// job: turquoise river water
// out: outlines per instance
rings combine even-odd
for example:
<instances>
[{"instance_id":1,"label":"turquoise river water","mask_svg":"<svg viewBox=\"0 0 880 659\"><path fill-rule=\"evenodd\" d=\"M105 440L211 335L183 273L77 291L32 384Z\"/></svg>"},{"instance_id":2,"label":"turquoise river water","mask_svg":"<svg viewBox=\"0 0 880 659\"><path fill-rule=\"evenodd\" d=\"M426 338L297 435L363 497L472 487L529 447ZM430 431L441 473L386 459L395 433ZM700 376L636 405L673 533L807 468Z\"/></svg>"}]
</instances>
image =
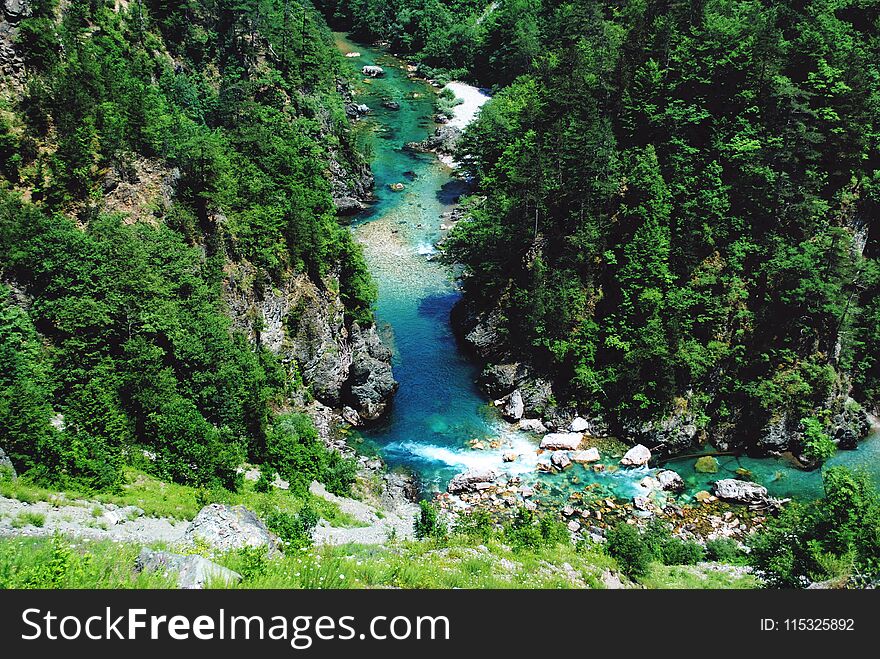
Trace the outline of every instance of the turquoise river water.
<instances>
[{"instance_id":1,"label":"turquoise river water","mask_svg":"<svg viewBox=\"0 0 880 659\"><path fill-rule=\"evenodd\" d=\"M627 498L642 493L638 483L651 469L615 470L613 455L605 461L612 469L600 472L575 465L561 474L543 474L536 471L538 437L517 431L501 420L474 384L476 367L459 351L449 323L449 312L459 296L449 270L432 259L435 242L443 236L443 215L453 209L459 195L468 187L432 154L415 154L402 150L405 142L422 140L434 130L434 89L424 81L408 78L404 62L379 49L350 42L343 34L336 34L337 45L344 53L357 52L361 55L345 59L355 71L372 64L384 67L385 76L365 81L356 88L356 101L372 108L365 119L371 129L377 202L356 218L351 228L364 248L366 259L380 291L376 314L380 332L394 352L393 372L400 385L390 415L380 425L362 433L366 444L380 454L392 468L404 468L417 474L427 490L442 489L452 475L469 468L489 467L529 480L543 480L548 493L564 499L572 491L596 482L611 495ZM740 468L745 468L776 497L813 498L821 495L821 475L817 472L803 472L784 459L722 456L718 474L699 474L693 468L695 459L673 461L664 466L680 472L688 485L686 496L707 488L714 480L732 475ZM840 451L828 463L868 468L880 484L880 438L876 433L853 451ZM504 448L477 451L469 446L470 439L503 439ZM501 453L510 449L521 456L513 463L502 463ZM381 106L383 99L400 102L400 110L392 111ZM404 183L402 192L390 189L394 183Z\"/></svg>"}]
</instances>

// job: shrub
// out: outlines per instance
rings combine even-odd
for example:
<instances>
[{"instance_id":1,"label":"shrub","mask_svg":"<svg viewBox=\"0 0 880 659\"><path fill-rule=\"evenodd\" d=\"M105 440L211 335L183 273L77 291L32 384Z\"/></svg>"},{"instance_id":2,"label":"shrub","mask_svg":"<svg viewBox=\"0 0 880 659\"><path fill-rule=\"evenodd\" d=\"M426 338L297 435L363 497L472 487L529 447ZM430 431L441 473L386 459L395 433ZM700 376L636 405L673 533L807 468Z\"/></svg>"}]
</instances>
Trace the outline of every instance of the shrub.
<instances>
[{"instance_id":1,"label":"shrub","mask_svg":"<svg viewBox=\"0 0 880 659\"><path fill-rule=\"evenodd\" d=\"M605 547L609 554L616 559L622 571L628 576L632 578L643 576L647 573L652 557L649 547L636 527L620 522L606 534L607 541Z\"/></svg>"},{"instance_id":2,"label":"shrub","mask_svg":"<svg viewBox=\"0 0 880 659\"><path fill-rule=\"evenodd\" d=\"M420 511L414 521L414 531L416 538L421 539L434 538L438 539L446 536L446 529L444 525L438 517L437 508L431 502L424 500L419 501Z\"/></svg>"},{"instance_id":3,"label":"shrub","mask_svg":"<svg viewBox=\"0 0 880 659\"><path fill-rule=\"evenodd\" d=\"M274 533L289 547L296 549L303 549L312 546L312 533L318 521L318 514L309 506L305 506L296 514L287 513L277 510L270 513L265 520L269 529Z\"/></svg>"},{"instance_id":4,"label":"shrub","mask_svg":"<svg viewBox=\"0 0 880 659\"><path fill-rule=\"evenodd\" d=\"M266 493L271 490L274 473L264 468L261 472L259 477L255 483L254 490L259 493Z\"/></svg>"},{"instance_id":5,"label":"shrub","mask_svg":"<svg viewBox=\"0 0 880 659\"><path fill-rule=\"evenodd\" d=\"M462 515L457 519L454 530L456 534L462 535L471 538L479 539L484 542L488 541L495 533L495 524L489 512L483 509L478 509L467 515Z\"/></svg>"},{"instance_id":6,"label":"shrub","mask_svg":"<svg viewBox=\"0 0 880 659\"><path fill-rule=\"evenodd\" d=\"M26 526L32 526L42 528L45 523L45 515L39 513L29 512L21 512L12 522L12 528L22 528Z\"/></svg>"},{"instance_id":7,"label":"shrub","mask_svg":"<svg viewBox=\"0 0 880 659\"><path fill-rule=\"evenodd\" d=\"M729 538L717 538L706 542L706 555L709 560L726 563L735 563L742 559L743 553L736 541Z\"/></svg>"}]
</instances>

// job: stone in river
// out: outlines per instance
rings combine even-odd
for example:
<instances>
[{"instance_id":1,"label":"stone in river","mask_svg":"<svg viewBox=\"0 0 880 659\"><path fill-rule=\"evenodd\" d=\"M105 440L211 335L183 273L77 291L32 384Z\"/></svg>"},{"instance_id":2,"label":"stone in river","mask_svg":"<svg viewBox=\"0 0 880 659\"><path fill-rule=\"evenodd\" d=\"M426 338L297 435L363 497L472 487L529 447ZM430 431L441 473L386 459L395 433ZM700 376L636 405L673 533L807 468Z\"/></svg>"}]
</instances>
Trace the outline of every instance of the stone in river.
<instances>
[{"instance_id":1,"label":"stone in river","mask_svg":"<svg viewBox=\"0 0 880 659\"><path fill-rule=\"evenodd\" d=\"M553 466L561 471L565 469L571 465L571 460L567 452L563 451L557 451L552 454L551 458L551 462Z\"/></svg>"},{"instance_id":2,"label":"stone in river","mask_svg":"<svg viewBox=\"0 0 880 659\"><path fill-rule=\"evenodd\" d=\"M592 447L586 450L576 451L572 452L570 456L572 461L581 464L596 462L601 458L598 450L596 447Z\"/></svg>"},{"instance_id":3,"label":"stone in river","mask_svg":"<svg viewBox=\"0 0 880 659\"><path fill-rule=\"evenodd\" d=\"M719 466L718 460L712 456L702 456L695 461L694 468L696 472L703 473L717 473Z\"/></svg>"},{"instance_id":4,"label":"stone in river","mask_svg":"<svg viewBox=\"0 0 880 659\"><path fill-rule=\"evenodd\" d=\"M733 479L723 479L713 483L713 492L719 498L728 501L745 504L759 504L768 502L768 490L764 487L755 483Z\"/></svg>"},{"instance_id":5,"label":"stone in river","mask_svg":"<svg viewBox=\"0 0 880 659\"><path fill-rule=\"evenodd\" d=\"M647 465L651 458L651 454L648 448L643 445L638 444L625 453L619 464L626 466L642 466Z\"/></svg>"},{"instance_id":6,"label":"stone in river","mask_svg":"<svg viewBox=\"0 0 880 659\"><path fill-rule=\"evenodd\" d=\"M656 475L657 480L664 491L679 492L683 491L685 487L685 484L682 478L677 472L667 469L659 471Z\"/></svg>"},{"instance_id":7,"label":"stone in river","mask_svg":"<svg viewBox=\"0 0 880 659\"><path fill-rule=\"evenodd\" d=\"M540 419L520 419L518 426L519 430L538 433L545 433L548 431Z\"/></svg>"},{"instance_id":8,"label":"stone in river","mask_svg":"<svg viewBox=\"0 0 880 659\"><path fill-rule=\"evenodd\" d=\"M553 451L558 450L577 450L583 440L583 434L579 433L551 433L544 436L540 444L540 449Z\"/></svg>"},{"instance_id":9,"label":"stone in river","mask_svg":"<svg viewBox=\"0 0 880 659\"><path fill-rule=\"evenodd\" d=\"M524 402L520 391L517 389L512 392L507 401L502 411L502 415L509 420L518 420L523 416L524 410Z\"/></svg>"}]
</instances>

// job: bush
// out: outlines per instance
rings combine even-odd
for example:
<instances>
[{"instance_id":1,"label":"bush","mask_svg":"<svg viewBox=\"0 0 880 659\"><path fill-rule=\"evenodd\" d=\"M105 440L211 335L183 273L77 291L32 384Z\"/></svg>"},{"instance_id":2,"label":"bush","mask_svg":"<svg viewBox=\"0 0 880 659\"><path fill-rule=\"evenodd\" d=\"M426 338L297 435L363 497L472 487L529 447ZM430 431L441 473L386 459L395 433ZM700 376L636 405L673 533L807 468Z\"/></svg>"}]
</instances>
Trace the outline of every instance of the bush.
<instances>
[{"instance_id":1,"label":"bush","mask_svg":"<svg viewBox=\"0 0 880 659\"><path fill-rule=\"evenodd\" d=\"M729 538L717 538L706 542L706 555L709 560L726 563L736 563L742 559L743 553L736 541Z\"/></svg>"},{"instance_id":2,"label":"bush","mask_svg":"<svg viewBox=\"0 0 880 659\"><path fill-rule=\"evenodd\" d=\"M254 485L254 490L259 493L267 493L271 490L274 474L265 468L261 470L260 475Z\"/></svg>"},{"instance_id":3,"label":"bush","mask_svg":"<svg viewBox=\"0 0 880 659\"><path fill-rule=\"evenodd\" d=\"M635 526L620 522L606 534L607 541L605 547L608 553L617 561L620 568L626 575L632 578L643 576L647 573L652 557L649 547L640 533Z\"/></svg>"},{"instance_id":4,"label":"bush","mask_svg":"<svg viewBox=\"0 0 880 659\"><path fill-rule=\"evenodd\" d=\"M11 524L13 528L22 528L26 526L32 526L42 528L45 523L45 515L39 513L27 512L21 512L12 522Z\"/></svg>"},{"instance_id":5,"label":"bush","mask_svg":"<svg viewBox=\"0 0 880 659\"><path fill-rule=\"evenodd\" d=\"M471 514L459 516L456 522L454 530L456 534L486 542L495 534L495 524L489 512L484 509L476 509Z\"/></svg>"},{"instance_id":6,"label":"bush","mask_svg":"<svg viewBox=\"0 0 880 659\"><path fill-rule=\"evenodd\" d=\"M524 508L520 508L512 520L505 525L504 534L515 550L536 550L542 547L551 547L569 541L569 535L568 530L562 522L550 515L538 515Z\"/></svg>"},{"instance_id":7,"label":"bush","mask_svg":"<svg viewBox=\"0 0 880 659\"><path fill-rule=\"evenodd\" d=\"M305 506L296 514L287 513L277 510L270 513L265 520L269 529L274 533L289 547L295 549L302 549L310 547L313 543L312 533L319 519L317 513L309 506Z\"/></svg>"},{"instance_id":8,"label":"bush","mask_svg":"<svg viewBox=\"0 0 880 659\"><path fill-rule=\"evenodd\" d=\"M438 517L437 509L431 502L424 500L419 501L420 511L414 521L414 531L416 538L421 539L433 538L438 539L442 538L446 536L446 529L444 525Z\"/></svg>"}]
</instances>

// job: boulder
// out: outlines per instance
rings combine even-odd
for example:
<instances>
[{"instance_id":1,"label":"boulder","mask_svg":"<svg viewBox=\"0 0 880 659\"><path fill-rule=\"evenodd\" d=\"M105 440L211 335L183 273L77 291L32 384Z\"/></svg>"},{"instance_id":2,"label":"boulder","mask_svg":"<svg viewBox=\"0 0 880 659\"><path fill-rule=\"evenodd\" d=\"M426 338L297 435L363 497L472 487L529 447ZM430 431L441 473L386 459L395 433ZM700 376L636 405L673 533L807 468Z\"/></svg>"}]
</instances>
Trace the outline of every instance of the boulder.
<instances>
[{"instance_id":1,"label":"boulder","mask_svg":"<svg viewBox=\"0 0 880 659\"><path fill-rule=\"evenodd\" d=\"M656 479L664 491L677 492L682 492L685 488L685 484L683 478L675 471L667 469L662 469L656 475Z\"/></svg>"},{"instance_id":2,"label":"boulder","mask_svg":"<svg viewBox=\"0 0 880 659\"><path fill-rule=\"evenodd\" d=\"M596 447L592 447L586 450L574 451L570 454L571 460L576 463L585 464L600 461L600 453Z\"/></svg>"},{"instance_id":3,"label":"boulder","mask_svg":"<svg viewBox=\"0 0 880 659\"><path fill-rule=\"evenodd\" d=\"M333 201L337 214L343 216L349 216L354 215L366 209L366 205L359 200L349 196L342 196L340 197L334 197Z\"/></svg>"},{"instance_id":4,"label":"boulder","mask_svg":"<svg viewBox=\"0 0 880 659\"><path fill-rule=\"evenodd\" d=\"M551 457L551 464L557 469L561 471L570 466L572 462L567 452L563 451L555 451Z\"/></svg>"},{"instance_id":5,"label":"boulder","mask_svg":"<svg viewBox=\"0 0 880 659\"><path fill-rule=\"evenodd\" d=\"M633 499L633 504L636 509L643 511L650 511L651 507L650 500L646 497L639 496L635 496Z\"/></svg>"},{"instance_id":6,"label":"boulder","mask_svg":"<svg viewBox=\"0 0 880 659\"><path fill-rule=\"evenodd\" d=\"M569 450L571 451L578 450L583 440L583 435L580 433L551 433L544 436L540 444L540 449L553 451L564 450Z\"/></svg>"},{"instance_id":7,"label":"boulder","mask_svg":"<svg viewBox=\"0 0 880 659\"><path fill-rule=\"evenodd\" d=\"M626 453L620 461L620 465L637 467L647 465L651 458L651 453L649 449L643 445L638 444L626 452Z\"/></svg>"},{"instance_id":8,"label":"boulder","mask_svg":"<svg viewBox=\"0 0 880 659\"><path fill-rule=\"evenodd\" d=\"M502 453L502 462L513 462L517 459L518 455L514 452L508 452L510 451Z\"/></svg>"},{"instance_id":9,"label":"boulder","mask_svg":"<svg viewBox=\"0 0 880 659\"><path fill-rule=\"evenodd\" d=\"M242 575L202 557L197 555L182 555L164 551L154 551L144 547L135 561L135 571L140 572L161 572L168 576L175 574L180 589L200 589L211 583L221 582L228 587L242 580Z\"/></svg>"},{"instance_id":10,"label":"boulder","mask_svg":"<svg viewBox=\"0 0 880 659\"><path fill-rule=\"evenodd\" d=\"M400 103L392 100L385 100L380 104L385 108L394 111L400 110Z\"/></svg>"},{"instance_id":11,"label":"boulder","mask_svg":"<svg viewBox=\"0 0 880 659\"><path fill-rule=\"evenodd\" d=\"M483 390L494 398L500 398L512 392L529 374L528 366L518 363L491 364L484 368L478 379L478 383Z\"/></svg>"},{"instance_id":12,"label":"boulder","mask_svg":"<svg viewBox=\"0 0 880 659\"><path fill-rule=\"evenodd\" d=\"M702 456L695 461L694 468L698 473L717 473L719 468L718 460L712 456Z\"/></svg>"},{"instance_id":13,"label":"boulder","mask_svg":"<svg viewBox=\"0 0 880 659\"><path fill-rule=\"evenodd\" d=\"M831 425L831 437L840 449L855 449L861 439L867 435L871 427L870 419L866 413L856 401L851 398L846 398L841 410L833 417Z\"/></svg>"},{"instance_id":14,"label":"boulder","mask_svg":"<svg viewBox=\"0 0 880 659\"><path fill-rule=\"evenodd\" d=\"M589 422L585 419L581 417L575 417L568 428L572 432L580 432L582 433L588 431L590 426Z\"/></svg>"},{"instance_id":15,"label":"boulder","mask_svg":"<svg viewBox=\"0 0 880 659\"><path fill-rule=\"evenodd\" d=\"M518 425L518 429L522 431L537 433L546 433L547 429L540 419L520 419Z\"/></svg>"},{"instance_id":16,"label":"boulder","mask_svg":"<svg viewBox=\"0 0 880 659\"><path fill-rule=\"evenodd\" d=\"M393 376L391 364L391 352L381 341L373 325L363 330L356 321L351 327L352 361L346 386L345 400L363 422L377 421L387 409L399 385Z\"/></svg>"},{"instance_id":17,"label":"boulder","mask_svg":"<svg viewBox=\"0 0 880 659\"><path fill-rule=\"evenodd\" d=\"M522 396L519 390L514 390L507 400L502 411L502 415L509 420L518 420L523 416L524 410L524 406Z\"/></svg>"},{"instance_id":18,"label":"boulder","mask_svg":"<svg viewBox=\"0 0 880 659\"><path fill-rule=\"evenodd\" d=\"M713 485L713 492L715 496L726 501L745 504L760 504L767 503L769 499L768 492L766 488L755 483L733 479L722 479L717 481Z\"/></svg>"},{"instance_id":19,"label":"boulder","mask_svg":"<svg viewBox=\"0 0 880 659\"><path fill-rule=\"evenodd\" d=\"M695 500L700 503L706 503L713 498L711 494L708 491L702 490L697 492L694 496Z\"/></svg>"},{"instance_id":20,"label":"boulder","mask_svg":"<svg viewBox=\"0 0 880 659\"><path fill-rule=\"evenodd\" d=\"M481 484L486 484L490 485L497 479L497 473L493 470L485 470L481 471L475 470L468 470L470 471L458 474L452 478L447 486L447 492L454 494L458 494L468 492L472 492L482 488L477 486Z\"/></svg>"},{"instance_id":21,"label":"boulder","mask_svg":"<svg viewBox=\"0 0 880 659\"><path fill-rule=\"evenodd\" d=\"M204 506L184 532L184 540L190 543L202 542L221 552L248 547L265 547L271 554L280 549L280 541L253 512L241 505L215 504Z\"/></svg>"},{"instance_id":22,"label":"boulder","mask_svg":"<svg viewBox=\"0 0 880 659\"><path fill-rule=\"evenodd\" d=\"M17 474L13 464L1 447L0 449L0 480L7 478L13 479L17 478Z\"/></svg>"},{"instance_id":23,"label":"boulder","mask_svg":"<svg viewBox=\"0 0 880 659\"><path fill-rule=\"evenodd\" d=\"M11 22L16 22L24 18L31 16L32 12L29 3L25 0L3 0L3 12L8 20Z\"/></svg>"},{"instance_id":24,"label":"boulder","mask_svg":"<svg viewBox=\"0 0 880 659\"><path fill-rule=\"evenodd\" d=\"M379 66L371 65L367 65L362 68L362 74L374 78L383 76L385 72L383 68Z\"/></svg>"},{"instance_id":25,"label":"boulder","mask_svg":"<svg viewBox=\"0 0 880 659\"><path fill-rule=\"evenodd\" d=\"M568 530L573 533L577 533L581 529L581 525L578 521L570 520L567 525Z\"/></svg>"}]
</instances>

